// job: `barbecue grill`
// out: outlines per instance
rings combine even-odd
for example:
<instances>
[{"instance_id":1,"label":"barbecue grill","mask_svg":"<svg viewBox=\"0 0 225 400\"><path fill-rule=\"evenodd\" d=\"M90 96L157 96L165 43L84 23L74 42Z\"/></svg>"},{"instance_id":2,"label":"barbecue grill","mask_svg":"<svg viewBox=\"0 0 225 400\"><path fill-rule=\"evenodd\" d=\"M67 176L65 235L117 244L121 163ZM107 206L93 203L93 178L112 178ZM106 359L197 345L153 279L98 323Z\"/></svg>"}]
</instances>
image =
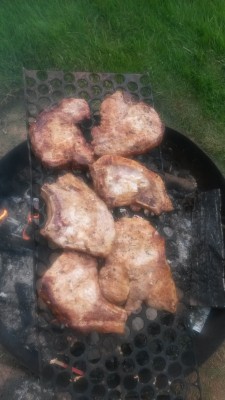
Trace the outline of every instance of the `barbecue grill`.
<instances>
[{"instance_id":1,"label":"barbecue grill","mask_svg":"<svg viewBox=\"0 0 225 400\"><path fill-rule=\"evenodd\" d=\"M0 300L1 304L0 325L0 340L19 360L41 378L43 387L51 394L59 393L62 399L156 399L201 399L197 367L197 361L201 362L215 349L222 338L211 336L216 324L222 324L223 311L218 309L211 311L203 331L198 335L193 335L190 304L200 307L224 307L223 266L224 248L221 219L225 214L225 180L214 164L193 142L174 130L166 128L165 140L160 148L138 159L158 172L163 173L177 208L172 221L169 216L155 217L148 216L167 239L167 256L170 260L173 273L182 293L183 301L176 316L149 308L143 307L129 318L125 335L101 335L94 333L87 335L72 332L59 325L45 309L36 300L34 289L51 258L58 252L39 237L38 230L45 218L45 208L39 197L39 189L44 180L51 178L55 172L42 168L29 151L25 142L13 150L0 161L0 176L1 202L0 206L1 268ZM31 123L40 111L58 102L63 97L82 97L90 102L94 123L99 120L98 112L101 99L119 87L133 93L138 99L153 103L152 94L148 75L126 74L102 74L24 71L27 121ZM176 247L181 237L186 250L191 250L190 257L180 254ZM128 212L125 208L116 210L116 218ZM197 180L198 192L193 192L192 179ZM91 125L83 127L88 138ZM178 178L171 181L171 175ZM212 262L215 269L212 275Z\"/></svg>"}]
</instances>

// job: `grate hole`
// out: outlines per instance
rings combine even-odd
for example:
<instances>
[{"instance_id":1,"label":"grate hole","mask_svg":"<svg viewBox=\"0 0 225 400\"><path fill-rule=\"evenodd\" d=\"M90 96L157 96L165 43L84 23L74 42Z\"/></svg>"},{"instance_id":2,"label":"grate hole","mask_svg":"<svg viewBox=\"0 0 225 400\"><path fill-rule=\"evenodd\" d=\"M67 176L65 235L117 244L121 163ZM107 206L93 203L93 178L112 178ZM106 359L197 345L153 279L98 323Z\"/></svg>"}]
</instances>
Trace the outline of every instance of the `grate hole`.
<instances>
[{"instance_id":1,"label":"grate hole","mask_svg":"<svg viewBox=\"0 0 225 400\"><path fill-rule=\"evenodd\" d=\"M154 399L154 390L151 386L148 386L144 387L141 391L141 399L144 400L150 400Z\"/></svg>"},{"instance_id":2,"label":"grate hole","mask_svg":"<svg viewBox=\"0 0 225 400\"><path fill-rule=\"evenodd\" d=\"M146 316L148 320L155 320L157 317L157 311L155 309L149 308L146 310Z\"/></svg>"},{"instance_id":3,"label":"grate hole","mask_svg":"<svg viewBox=\"0 0 225 400\"><path fill-rule=\"evenodd\" d=\"M83 79L79 79L77 82L77 83L80 88L84 88L88 86L88 84L87 80Z\"/></svg>"},{"instance_id":4,"label":"grate hole","mask_svg":"<svg viewBox=\"0 0 225 400\"><path fill-rule=\"evenodd\" d=\"M164 325L168 326L173 324L174 320L174 315L169 313L164 313L161 317L161 323Z\"/></svg>"},{"instance_id":5,"label":"grate hole","mask_svg":"<svg viewBox=\"0 0 225 400\"><path fill-rule=\"evenodd\" d=\"M97 384L101 383L104 378L104 371L102 369L98 368L95 369L90 372L90 380L93 384Z\"/></svg>"},{"instance_id":6,"label":"grate hole","mask_svg":"<svg viewBox=\"0 0 225 400\"><path fill-rule=\"evenodd\" d=\"M132 392L128 392L125 396L125 400L139 400L139 396L138 393L131 391Z\"/></svg>"},{"instance_id":7,"label":"grate hole","mask_svg":"<svg viewBox=\"0 0 225 400\"><path fill-rule=\"evenodd\" d=\"M51 104L51 102L49 98L45 97L41 97L38 102L40 109L43 110L50 106Z\"/></svg>"},{"instance_id":8,"label":"grate hole","mask_svg":"<svg viewBox=\"0 0 225 400\"><path fill-rule=\"evenodd\" d=\"M36 75L39 80L43 81L47 80L48 76L47 72L42 70L38 71L37 71Z\"/></svg>"},{"instance_id":9,"label":"grate hole","mask_svg":"<svg viewBox=\"0 0 225 400\"><path fill-rule=\"evenodd\" d=\"M89 75L89 77L90 81L96 83L94 82L99 82L100 80L100 76L97 74L93 73Z\"/></svg>"},{"instance_id":10,"label":"grate hole","mask_svg":"<svg viewBox=\"0 0 225 400\"><path fill-rule=\"evenodd\" d=\"M62 82L58 79L56 78L52 80L51 79L50 84L53 89L57 89L61 88Z\"/></svg>"},{"instance_id":11,"label":"grate hole","mask_svg":"<svg viewBox=\"0 0 225 400\"><path fill-rule=\"evenodd\" d=\"M94 111L92 112L96 112L99 111L101 103L101 101L99 100L95 100L97 99L91 101L91 109Z\"/></svg>"},{"instance_id":12,"label":"grate hole","mask_svg":"<svg viewBox=\"0 0 225 400\"><path fill-rule=\"evenodd\" d=\"M92 392L92 400L104 400L105 398L106 390L104 386L102 385L97 385L93 387Z\"/></svg>"},{"instance_id":13,"label":"grate hole","mask_svg":"<svg viewBox=\"0 0 225 400\"><path fill-rule=\"evenodd\" d=\"M86 391L88 387L88 382L86 378L82 377L78 377L77 381L75 381L74 385L73 383L73 388L76 393L82 393Z\"/></svg>"},{"instance_id":14,"label":"grate hole","mask_svg":"<svg viewBox=\"0 0 225 400\"><path fill-rule=\"evenodd\" d=\"M136 361L137 361L139 365L143 366L147 364L149 361L149 356L147 352L145 351L140 351L136 356Z\"/></svg>"},{"instance_id":15,"label":"grate hole","mask_svg":"<svg viewBox=\"0 0 225 400\"><path fill-rule=\"evenodd\" d=\"M67 82L73 82L74 80L74 75L71 73L65 73L64 76L64 81Z\"/></svg>"},{"instance_id":16,"label":"grate hole","mask_svg":"<svg viewBox=\"0 0 225 400\"><path fill-rule=\"evenodd\" d=\"M107 384L110 389L112 389L116 387L120 384L120 378L118 374L114 373L113 373L109 375L108 374L107 380Z\"/></svg>"},{"instance_id":17,"label":"grate hole","mask_svg":"<svg viewBox=\"0 0 225 400\"><path fill-rule=\"evenodd\" d=\"M163 348L163 342L158 339L154 339L156 340L151 341L149 345L149 350L154 354L160 354L158 353L162 352Z\"/></svg>"},{"instance_id":18,"label":"grate hole","mask_svg":"<svg viewBox=\"0 0 225 400\"><path fill-rule=\"evenodd\" d=\"M193 366L195 363L195 357L193 352L189 351L188 351L184 353L183 353L181 357L182 362L187 366Z\"/></svg>"},{"instance_id":19,"label":"grate hole","mask_svg":"<svg viewBox=\"0 0 225 400\"><path fill-rule=\"evenodd\" d=\"M135 363L134 362L131 358L129 358L125 359L122 363L122 367L123 371L127 373L132 372L135 367Z\"/></svg>"},{"instance_id":20,"label":"grate hole","mask_svg":"<svg viewBox=\"0 0 225 400\"><path fill-rule=\"evenodd\" d=\"M112 89L113 87L113 82L110 80L104 80L103 83L104 88L108 89Z\"/></svg>"},{"instance_id":21,"label":"grate hole","mask_svg":"<svg viewBox=\"0 0 225 400\"><path fill-rule=\"evenodd\" d=\"M127 86L130 91L132 91L132 92L137 90L138 88L138 87L137 83L133 82L128 82Z\"/></svg>"},{"instance_id":22,"label":"grate hole","mask_svg":"<svg viewBox=\"0 0 225 400\"><path fill-rule=\"evenodd\" d=\"M178 346L171 344L173 345L168 346L166 350L166 354L169 358L170 360L174 360L178 358L179 354L179 350Z\"/></svg>"},{"instance_id":23,"label":"grate hole","mask_svg":"<svg viewBox=\"0 0 225 400\"><path fill-rule=\"evenodd\" d=\"M182 380L178 379L175 380L171 383L170 388L173 394L177 395L181 395L184 389L184 382Z\"/></svg>"},{"instance_id":24,"label":"grate hole","mask_svg":"<svg viewBox=\"0 0 225 400\"><path fill-rule=\"evenodd\" d=\"M26 85L29 87L34 87L36 83L35 79L34 79L30 77L26 77Z\"/></svg>"},{"instance_id":25,"label":"grate hole","mask_svg":"<svg viewBox=\"0 0 225 400\"><path fill-rule=\"evenodd\" d=\"M89 95L86 91L80 91L79 93L79 97L86 100L86 101L89 100L90 96Z\"/></svg>"},{"instance_id":26,"label":"grate hole","mask_svg":"<svg viewBox=\"0 0 225 400\"><path fill-rule=\"evenodd\" d=\"M171 400L171 399L170 395L166 394L162 394L157 396L157 400Z\"/></svg>"},{"instance_id":27,"label":"grate hole","mask_svg":"<svg viewBox=\"0 0 225 400\"><path fill-rule=\"evenodd\" d=\"M117 369L119 364L119 363L116 357L112 356L113 357L108 358L105 363L106 368L110 371L113 371Z\"/></svg>"},{"instance_id":28,"label":"grate hole","mask_svg":"<svg viewBox=\"0 0 225 400\"><path fill-rule=\"evenodd\" d=\"M156 387L160 390L166 388L168 384L168 380L167 376L163 374L159 374L156 378L156 384L155 382Z\"/></svg>"},{"instance_id":29,"label":"grate hole","mask_svg":"<svg viewBox=\"0 0 225 400\"><path fill-rule=\"evenodd\" d=\"M178 377L181 373L182 372L182 368L180 364L177 362L173 362L175 363L170 364L168 368L168 373L170 377L174 378Z\"/></svg>"},{"instance_id":30,"label":"grate hole","mask_svg":"<svg viewBox=\"0 0 225 400\"><path fill-rule=\"evenodd\" d=\"M124 356L129 356L132 352L133 350L131 344L127 343L123 343L121 346L121 350Z\"/></svg>"},{"instance_id":31,"label":"grate hole","mask_svg":"<svg viewBox=\"0 0 225 400\"><path fill-rule=\"evenodd\" d=\"M153 107L153 102L152 98L146 98L144 99L145 103L146 103Z\"/></svg>"},{"instance_id":32,"label":"grate hole","mask_svg":"<svg viewBox=\"0 0 225 400\"><path fill-rule=\"evenodd\" d=\"M68 85L66 85L64 89L65 95L68 96L74 96L76 91L76 89L74 85L70 84Z\"/></svg>"},{"instance_id":33,"label":"grate hole","mask_svg":"<svg viewBox=\"0 0 225 400\"><path fill-rule=\"evenodd\" d=\"M155 357L153 361L153 366L156 371L160 371L164 370L165 366L166 366L166 362L163 357Z\"/></svg>"},{"instance_id":34,"label":"grate hole","mask_svg":"<svg viewBox=\"0 0 225 400\"><path fill-rule=\"evenodd\" d=\"M102 91L101 87L96 85L94 86L91 87L91 88L93 95L99 95Z\"/></svg>"},{"instance_id":35,"label":"grate hole","mask_svg":"<svg viewBox=\"0 0 225 400\"><path fill-rule=\"evenodd\" d=\"M134 331L141 331L139 330L143 329L144 325L144 323L143 319L139 317L135 317L132 322L132 327Z\"/></svg>"},{"instance_id":36,"label":"grate hole","mask_svg":"<svg viewBox=\"0 0 225 400\"><path fill-rule=\"evenodd\" d=\"M44 379L45 380L47 381L53 379L54 375L54 370L52 366L47 366L43 368L42 375Z\"/></svg>"},{"instance_id":37,"label":"grate hole","mask_svg":"<svg viewBox=\"0 0 225 400\"><path fill-rule=\"evenodd\" d=\"M115 391L112 391L109 393L108 400L122 400L121 393L117 390L113 390Z\"/></svg>"},{"instance_id":38,"label":"grate hole","mask_svg":"<svg viewBox=\"0 0 225 400\"><path fill-rule=\"evenodd\" d=\"M70 351L73 356L78 357L83 354L84 350L85 352L85 347L84 343L80 342L76 342L71 348Z\"/></svg>"},{"instance_id":39,"label":"grate hole","mask_svg":"<svg viewBox=\"0 0 225 400\"><path fill-rule=\"evenodd\" d=\"M47 85L43 84L42 84L38 86L38 90L40 94L44 95L48 93L49 91L49 89Z\"/></svg>"},{"instance_id":40,"label":"grate hole","mask_svg":"<svg viewBox=\"0 0 225 400\"><path fill-rule=\"evenodd\" d=\"M154 322L150 323L147 330L149 335L155 336L159 334L160 332L160 325L158 323Z\"/></svg>"},{"instance_id":41,"label":"grate hole","mask_svg":"<svg viewBox=\"0 0 225 400\"><path fill-rule=\"evenodd\" d=\"M135 346L139 348L141 348L145 346L146 346L147 342L147 337L143 334L141 333L137 335L136 336L134 340Z\"/></svg>"},{"instance_id":42,"label":"grate hole","mask_svg":"<svg viewBox=\"0 0 225 400\"><path fill-rule=\"evenodd\" d=\"M71 375L67 372L63 372L58 374L56 380L56 384L62 387L65 387L69 385L70 383Z\"/></svg>"},{"instance_id":43,"label":"grate hole","mask_svg":"<svg viewBox=\"0 0 225 400\"><path fill-rule=\"evenodd\" d=\"M182 336L179 336L178 340L178 344L181 350L181 352L186 351L192 348L192 340L190 336L184 335L180 335Z\"/></svg>"},{"instance_id":44,"label":"grate hole","mask_svg":"<svg viewBox=\"0 0 225 400\"><path fill-rule=\"evenodd\" d=\"M152 376L152 374L150 370L146 368L143 368L143 369L139 371L138 375L139 377L139 381L142 383L148 383Z\"/></svg>"},{"instance_id":45,"label":"grate hole","mask_svg":"<svg viewBox=\"0 0 225 400\"><path fill-rule=\"evenodd\" d=\"M135 388L137 384L138 380L138 376L128 375L124 377L123 383L124 387L128 390L131 390Z\"/></svg>"},{"instance_id":46,"label":"grate hole","mask_svg":"<svg viewBox=\"0 0 225 400\"><path fill-rule=\"evenodd\" d=\"M163 338L165 342L170 343L174 342L176 339L176 333L174 329L170 328L169 328L165 330L163 334Z\"/></svg>"},{"instance_id":47,"label":"grate hole","mask_svg":"<svg viewBox=\"0 0 225 400\"><path fill-rule=\"evenodd\" d=\"M52 94L52 100L55 102L59 102L63 97L63 95L61 91L54 91Z\"/></svg>"}]
</instances>

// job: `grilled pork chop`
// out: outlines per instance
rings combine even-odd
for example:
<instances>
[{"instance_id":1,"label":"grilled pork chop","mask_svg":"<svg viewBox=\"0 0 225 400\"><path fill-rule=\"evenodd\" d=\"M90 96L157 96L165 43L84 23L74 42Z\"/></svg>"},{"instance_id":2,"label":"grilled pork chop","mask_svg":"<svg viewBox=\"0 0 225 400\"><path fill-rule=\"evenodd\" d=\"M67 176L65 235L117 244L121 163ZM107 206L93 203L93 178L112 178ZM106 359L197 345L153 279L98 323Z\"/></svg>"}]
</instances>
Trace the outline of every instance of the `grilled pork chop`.
<instances>
[{"instance_id":1,"label":"grilled pork chop","mask_svg":"<svg viewBox=\"0 0 225 400\"><path fill-rule=\"evenodd\" d=\"M91 173L96 191L107 204L110 207L129 205L138 205L150 210L157 215L165 211L171 211L173 208L171 201L166 192L164 184L160 176L145 167L136 161L117 156L104 155L90 166Z\"/></svg>"},{"instance_id":2,"label":"grilled pork chop","mask_svg":"<svg viewBox=\"0 0 225 400\"><path fill-rule=\"evenodd\" d=\"M92 130L92 132L94 151L96 155L101 156L107 154L129 156L144 153L160 144L163 138L164 131L164 127L157 112L150 106L143 102L138 102L128 93L120 91L116 91L115 93L105 98L102 103L100 109L101 122L100 126L95 126Z\"/></svg>"},{"instance_id":3,"label":"grilled pork chop","mask_svg":"<svg viewBox=\"0 0 225 400\"><path fill-rule=\"evenodd\" d=\"M115 234L114 221L112 216L104 202L81 180L71 173L67 173L62 176L58 177L55 183L46 183L42 186L41 193L47 205L47 220L44 228L40 230L41 234L61 248L81 251L96 256L105 256L110 253Z\"/></svg>"},{"instance_id":4,"label":"grilled pork chop","mask_svg":"<svg viewBox=\"0 0 225 400\"><path fill-rule=\"evenodd\" d=\"M45 166L50 167L79 166L89 165L93 160L93 152L91 147L85 140L79 127L76 125L82 121L82 120L90 118L90 110L87 102L82 99L68 98L61 101L59 105L47 111L43 111L38 117L36 122L32 123L29 129L29 135L32 149L36 156Z\"/></svg>"},{"instance_id":5,"label":"grilled pork chop","mask_svg":"<svg viewBox=\"0 0 225 400\"><path fill-rule=\"evenodd\" d=\"M42 299L56 316L59 321L67 326L84 332L97 331L105 333L123 333L127 317L127 313L121 308L109 303L102 295L100 291L98 279L97 262L93 257L75 252L63 252L56 260L43 276L39 294Z\"/></svg>"},{"instance_id":6,"label":"grilled pork chop","mask_svg":"<svg viewBox=\"0 0 225 400\"><path fill-rule=\"evenodd\" d=\"M125 217L120 219L115 223L116 231L116 237L110 255L107 257L105 266L101 268L99 279L100 287L104 297L115 304L124 305L126 310L129 314L139 308L143 300L149 305L158 309L163 309L175 313L178 300L175 286L169 266L166 260L164 240L149 222L139 217L129 218Z\"/></svg>"}]
</instances>

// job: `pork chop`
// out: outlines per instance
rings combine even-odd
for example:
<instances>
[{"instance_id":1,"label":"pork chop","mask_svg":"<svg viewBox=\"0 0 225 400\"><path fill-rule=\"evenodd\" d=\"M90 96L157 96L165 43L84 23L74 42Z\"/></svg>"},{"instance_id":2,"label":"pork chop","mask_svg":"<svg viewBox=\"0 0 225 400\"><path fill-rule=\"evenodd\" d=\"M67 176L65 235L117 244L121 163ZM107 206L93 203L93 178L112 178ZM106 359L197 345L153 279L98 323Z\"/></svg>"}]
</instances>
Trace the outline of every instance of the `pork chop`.
<instances>
[{"instance_id":1,"label":"pork chop","mask_svg":"<svg viewBox=\"0 0 225 400\"><path fill-rule=\"evenodd\" d=\"M173 312L177 311L176 310L178 300L175 286L169 266L166 260L164 239L160 236L156 229L147 221L139 217L129 218L125 217L120 219L115 223L116 231L116 238L113 245L112 250L100 272L99 281L101 290L105 298L114 303L120 305L125 305L125 309L129 314L138 309L144 300L149 306Z\"/></svg>"},{"instance_id":2,"label":"pork chop","mask_svg":"<svg viewBox=\"0 0 225 400\"><path fill-rule=\"evenodd\" d=\"M93 160L93 151L90 145L86 141L82 134L81 130L77 124L81 122L82 120L90 118L90 110L87 102L82 99L68 98L61 101L58 106L56 106L47 111L43 111L31 125L29 129L29 136L32 149L37 158L47 167L84 166L90 164Z\"/></svg>"},{"instance_id":3,"label":"pork chop","mask_svg":"<svg viewBox=\"0 0 225 400\"><path fill-rule=\"evenodd\" d=\"M109 303L102 295L100 291L98 279L97 262L93 257L75 252L64 252L54 261L52 265L43 276L40 289L38 294L61 323L71 328L85 332L96 331L106 333L123 333L127 317L127 313L121 308Z\"/></svg>"},{"instance_id":4,"label":"pork chop","mask_svg":"<svg viewBox=\"0 0 225 400\"><path fill-rule=\"evenodd\" d=\"M173 210L173 206L169 197L166 191L164 183L159 175L151 171L138 162L118 156L105 155L100 158L90 166L91 175L93 179L95 189L100 196L107 204L110 207L129 205L138 205L147 209L148 209L157 215L165 211L169 211Z\"/></svg>"},{"instance_id":5,"label":"pork chop","mask_svg":"<svg viewBox=\"0 0 225 400\"><path fill-rule=\"evenodd\" d=\"M158 114L153 107L143 102L136 101L129 93L121 91L117 91L104 99L100 107L101 122L99 126L95 126L92 130L93 144L95 154L99 156L107 154L129 156L144 153L160 144L163 138L164 132L164 126Z\"/></svg>"},{"instance_id":6,"label":"pork chop","mask_svg":"<svg viewBox=\"0 0 225 400\"><path fill-rule=\"evenodd\" d=\"M82 251L95 256L105 256L110 253L115 234L114 221L112 216L104 202L81 180L71 173L67 173L62 176L58 177L54 183L45 183L41 189L41 194L47 205L47 219L45 227L39 232L44 236L59 247L66 249Z\"/></svg>"}]
</instances>

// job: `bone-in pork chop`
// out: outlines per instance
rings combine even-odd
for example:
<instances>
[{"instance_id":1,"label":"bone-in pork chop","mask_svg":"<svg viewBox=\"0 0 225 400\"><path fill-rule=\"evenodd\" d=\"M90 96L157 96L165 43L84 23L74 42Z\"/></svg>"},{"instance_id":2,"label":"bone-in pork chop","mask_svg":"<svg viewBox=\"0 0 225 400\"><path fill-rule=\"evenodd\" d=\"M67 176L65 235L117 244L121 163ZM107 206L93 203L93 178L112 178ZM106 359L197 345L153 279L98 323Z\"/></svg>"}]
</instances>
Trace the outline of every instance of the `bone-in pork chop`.
<instances>
[{"instance_id":1,"label":"bone-in pork chop","mask_svg":"<svg viewBox=\"0 0 225 400\"><path fill-rule=\"evenodd\" d=\"M149 222L139 217L128 218L124 217L119 220L115 223L116 231L116 238L113 245L112 250L100 272L99 281L101 290L105 298L114 303L120 305L125 305L125 309L129 314L139 308L143 300L150 306L175 313L178 300L175 286L169 266L166 260L164 240Z\"/></svg>"},{"instance_id":2,"label":"bone-in pork chop","mask_svg":"<svg viewBox=\"0 0 225 400\"><path fill-rule=\"evenodd\" d=\"M63 252L53 263L42 278L41 287L39 291L39 295L59 321L63 324L74 329L77 329L83 332L97 331L105 333L123 333L127 317L127 313L121 308L109 303L102 295L100 291L98 279L97 262L93 257L75 252Z\"/></svg>"},{"instance_id":3,"label":"bone-in pork chop","mask_svg":"<svg viewBox=\"0 0 225 400\"><path fill-rule=\"evenodd\" d=\"M95 256L105 256L110 253L115 234L114 220L106 205L83 181L76 177L71 173L67 173L62 176L58 177L54 183L45 183L41 189L41 194L47 205L47 220L45 226L40 232L44 236L59 247L66 249L82 251Z\"/></svg>"},{"instance_id":4,"label":"bone-in pork chop","mask_svg":"<svg viewBox=\"0 0 225 400\"><path fill-rule=\"evenodd\" d=\"M50 167L79 166L84 166L93 162L93 151L90 145L86 141L82 134L81 130L77 124L81 122L82 120L90 118L90 110L88 104L85 100L81 99L70 98L62 100L59 105L54 107L47 111L43 111L31 125L29 129L29 135L33 152L37 157L45 166Z\"/></svg>"},{"instance_id":5,"label":"bone-in pork chop","mask_svg":"<svg viewBox=\"0 0 225 400\"><path fill-rule=\"evenodd\" d=\"M158 114L153 107L143 102L136 101L128 92L116 91L115 93L105 98L100 107L101 124L98 126L93 127L92 132L94 150L95 154L99 156L107 154L129 156L144 153L160 144L163 138L164 132L164 126Z\"/></svg>"},{"instance_id":6,"label":"bone-in pork chop","mask_svg":"<svg viewBox=\"0 0 225 400\"><path fill-rule=\"evenodd\" d=\"M165 186L160 176L137 162L123 157L106 155L100 158L90 166L91 173L96 191L107 204L110 207L129 205L137 205L150 210L157 215L165 211L171 211L173 208L171 201L166 191Z\"/></svg>"}]
</instances>

